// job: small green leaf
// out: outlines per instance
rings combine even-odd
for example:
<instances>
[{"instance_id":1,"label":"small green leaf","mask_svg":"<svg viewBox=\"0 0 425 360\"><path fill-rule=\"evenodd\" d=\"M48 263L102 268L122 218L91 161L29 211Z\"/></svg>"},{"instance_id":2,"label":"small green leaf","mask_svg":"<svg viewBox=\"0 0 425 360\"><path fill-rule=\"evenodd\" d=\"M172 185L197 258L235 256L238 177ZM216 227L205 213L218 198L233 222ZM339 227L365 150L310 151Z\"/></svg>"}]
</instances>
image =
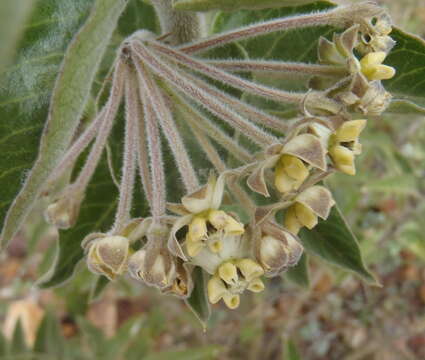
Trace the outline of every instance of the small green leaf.
<instances>
[{"instance_id":1,"label":"small green leaf","mask_svg":"<svg viewBox=\"0 0 425 360\"><path fill-rule=\"evenodd\" d=\"M226 0L173 0L173 7L178 10L201 11L219 10L232 11L246 9L260 9L275 8L300 5L312 2L315 0L243 0L236 0L232 1Z\"/></svg>"},{"instance_id":2,"label":"small green leaf","mask_svg":"<svg viewBox=\"0 0 425 360\"><path fill-rule=\"evenodd\" d=\"M396 41L396 45L389 54L384 63L396 69L396 75L391 79L383 82L386 89L392 93L398 95L404 95L425 99L425 41L418 36L410 34L395 27L390 35Z\"/></svg>"},{"instance_id":3,"label":"small green leaf","mask_svg":"<svg viewBox=\"0 0 425 360\"><path fill-rule=\"evenodd\" d=\"M2 231L0 241L0 248L4 248L17 231L28 214L41 191L45 181L64 153L72 139L81 116L84 110L94 77L120 15L126 4L126 0L97 0L90 16L67 50L60 74L57 80L52 96L49 115L40 146L38 158L23 187L8 212Z\"/></svg>"},{"instance_id":4,"label":"small green leaf","mask_svg":"<svg viewBox=\"0 0 425 360\"><path fill-rule=\"evenodd\" d=\"M298 285L304 288L309 288L310 284L309 274L308 261L308 255L304 252L303 254L299 261L295 266L288 269L288 270L285 274L288 279Z\"/></svg>"},{"instance_id":5,"label":"small green leaf","mask_svg":"<svg viewBox=\"0 0 425 360\"><path fill-rule=\"evenodd\" d=\"M18 42L24 29L24 24L28 16L30 15L36 1L36 0L17 1L15 0L2 0L0 3L0 42L1 46L0 59L0 74L2 73L4 68L11 60L15 51Z\"/></svg>"},{"instance_id":6,"label":"small green leaf","mask_svg":"<svg viewBox=\"0 0 425 360\"><path fill-rule=\"evenodd\" d=\"M211 313L209 302L207 298L206 289L206 283L204 273L200 267L195 267L192 273L192 276L194 284L194 288L190 297L185 301L187 306L188 306L199 320L205 329Z\"/></svg>"},{"instance_id":7,"label":"small green leaf","mask_svg":"<svg viewBox=\"0 0 425 360\"><path fill-rule=\"evenodd\" d=\"M405 114L424 115L425 113L425 107L418 105L413 102L408 100L398 99L394 99L389 106L386 111L388 113L401 114Z\"/></svg>"},{"instance_id":8,"label":"small green leaf","mask_svg":"<svg viewBox=\"0 0 425 360\"><path fill-rule=\"evenodd\" d=\"M61 334L62 334L57 319L52 312L48 312L44 317L37 332L35 341L33 351L37 353L47 353L52 356L59 358L61 358L63 354L64 339Z\"/></svg>"},{"instance_id":9,"label":"small green leaf","mask_svg":"<svg viewBox=\"0 0 425 360\"><path fill-rule=\"evenodd\" d=\"M377 281L371 272L367 268L363 260L358 242L356 238L350 229L337 206L333 206L330 215L326 221L320 220L317 226L311 230L302 229L299 236L303 245L308 252L317 255L323 259L344 269L355 273L372 285L378 285Z\"/></svg>"}]
</instances>

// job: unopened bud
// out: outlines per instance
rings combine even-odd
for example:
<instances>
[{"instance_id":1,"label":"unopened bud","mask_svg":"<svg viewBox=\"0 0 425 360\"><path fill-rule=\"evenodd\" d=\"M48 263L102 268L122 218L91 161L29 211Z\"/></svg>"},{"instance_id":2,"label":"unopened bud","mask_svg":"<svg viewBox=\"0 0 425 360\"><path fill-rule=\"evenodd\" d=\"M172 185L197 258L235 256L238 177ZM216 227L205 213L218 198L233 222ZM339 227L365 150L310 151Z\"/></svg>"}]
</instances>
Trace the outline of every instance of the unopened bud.
<instances>
[{"instance_id":1,"label":"unopened bud","mask_svg":"<svg viewBox=\"0 0 425 360\"><path fill-rule=\"evenodd\" d=\"M129 273L135 279L144 281L147 285L154 286L160 289L166 288L172 286L176 277L176 266L171 256L166 249L159 249L159 251L153 247L148 247L146 250L142 249L136 252L130 257L129 264Z\"/></svg>"},{"instance_id":2,"label":"unopened bud","mask_svg":"<svg viewBox=\"0 0 425 360\"><path fill-rule=\"evenodd\" d=\"M44 213L46 221L50 224L60 229L67 229L75 225L79 213L81 201L81 197L76 195L75 197L65 195L55 202L49 205Z\"/></svg>"},{"instance_id":3,"label":"unopened bud","mask_svg":"<svg viewBox=\"0 0 425 360\"><path fill-rule=\"evenodd\" d=\"M88 245L87 264L89 269L94 273L106 276L111 280L113 280L124 272L127 268L129 253L129 241L127 238L120 236L105 236L105 237L94 239Z\"/></svg>"}]
</instances>

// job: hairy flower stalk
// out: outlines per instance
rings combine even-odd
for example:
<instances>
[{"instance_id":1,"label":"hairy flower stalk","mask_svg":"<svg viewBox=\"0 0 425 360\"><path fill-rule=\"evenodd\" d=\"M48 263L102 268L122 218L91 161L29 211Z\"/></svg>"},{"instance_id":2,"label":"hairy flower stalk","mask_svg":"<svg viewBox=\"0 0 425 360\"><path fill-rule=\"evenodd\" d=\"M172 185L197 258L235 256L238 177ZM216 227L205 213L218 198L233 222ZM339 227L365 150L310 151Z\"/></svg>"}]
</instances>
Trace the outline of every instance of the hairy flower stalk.
<instances>
[{"instance_id":1,"label":"hairy flower stalk","mask_svg":"<svg viewBox=\"0 0 425 360\"><path fill-rule=\"evenodd\" d=\"M150 75L143 66L139 63L138 59L134 59L134 61L139 77L141 83L148 93L146 100L150 101L157 114L161 127L167 138L169 143L187 191L191 191L199 186L196 173L193 168L188 154L184 144L176 127L170 111L159 88L155 83Z\"/></svg>"},{"instance_id":2,"label":"hairy flower stalk","mask_svg":"<svg viewBox=\"0 0 425 360\"><path fill-rule=\"evenodd\" d=\"M112 129L113 121L115 119L122 96L125 77L128 70L124 68L126 66L122 61L118 61L116 68L112 85L111 94L105 113L105 117L103 122L100 127L95 141L83 167L76 180L72 185L75 192L84 192L96 168L106 144L107 139Z\"/></svg>"},{"instance_id":3,"label":"hairy flower stalk","mask_svg":"<svg viewBox=\"0 0 425 360\"><path fill-rule=\"evenodd\" d=\"M150 41L148 44L149 48L152 48L174 60L181 64L186 66L191 69L198 71L226 84L252 94L280 102L289 103L299 103L304 99L305 94L292 93L283 91L278 89L274 89L266 86L255 83L227 73L207 64L204 62L191 57L183 53L163 45L157 42Z\"/></svg>"},{"instance_id":4,"label":"hairy flower stalk","mask_svg":"<svg viewBox=\"0 0 425 360\"><path fill-rule=\"evenodd\" d=\"M177 72L165 63L157 58L153 57L145 46L138 42L133 42L132 44L135 52L140 58L141 61L145 61L146 63L151 69L165 80L173 85L178 89L192 98L211 112L220 118L226 121L242 132L250 136L256 142L261 145L273 143L274 141L272 136L267 134L243 118L235 112L214 99L208 96L204 91L188 81Z\"/></svg>"},{"instance_id":5,"label":"hairy flower stalk","mask_svg":"<svg viewBox=\"0 0 425 360\"><path fill-rule=\"evenodd\" d=\"M185 100L181 95L176 92L173 92L173 98L177 100L182 116L186 115L185 117L190 125L207 134L227 150L233 156L241 162L248 162L252 159L252 155L238 144L228 135L216 125L209 120L206 116L202 114Z\"/></svg>"},{"instance_id":6,"label":"hairy flower stalk","mask_svg":"<svg viewBox=\"0 0 425 360\"><path fill-rule=\"evenodd\" d=\"M363 20L367 17L372 17L383 12L382 8L370 2L366 1L361 3L344 6L340 6L333 9L320 12L294 16L258 23L212 36L206 39L200 39L189 44L185 44L178 47L181 51L189 54L207 50L233 42L258 36L274 32L309 27L328 25L333 25L339 27L348 27L352 24Z\"/></svg>"},{"instance_id":7,"label":"hairy flower stalk","mask_svg":"<svg viewBox=\"0 0 425 360\"><path fill-rule=\"evenodd\" d=\"M128 75L125 87L125 94L126 112L125 131L124 154L121 179L119 190L119 200L114 224L111 231L118 233L130 219L130 213L132 204L134 189L136 170L137 148L137 123L139 119L137 114L138 108L137 88L134 83L134 79L128 69Z\"/></svg>"},{"instance_id":8,"label":"hairy flower stalk","mask_svg":"<svg viewBox=\"0 0 425 360\"><path fill-rule=\"evenodd\" d=\"M235 60L211 60L205 61L209 64L224 70L234 72L241 72L250 71L261 72L292 73L304 75L312 75L329 76L331 77L348 75L347 71L344 67L340 66L309 64L290 62L271 61L263 60Z\"/></svg>"},{"instance_id":9,"label":"hairy flower stalk","mask_svg":"<svg viewBox=\"0 0 425 360\"><path fill-rule=\"evenodd\" d=\"M166 196L165 177L161 143L157 119L151 104L147 95L143 91L142 96L144 108L144 113L146 124L146 133L148 140L149 147L151 175L149 181L152 185L152 197L151 208L153 219L158 220L163 215L165 214L166 206Z\"/></svg>"}]
</instances>

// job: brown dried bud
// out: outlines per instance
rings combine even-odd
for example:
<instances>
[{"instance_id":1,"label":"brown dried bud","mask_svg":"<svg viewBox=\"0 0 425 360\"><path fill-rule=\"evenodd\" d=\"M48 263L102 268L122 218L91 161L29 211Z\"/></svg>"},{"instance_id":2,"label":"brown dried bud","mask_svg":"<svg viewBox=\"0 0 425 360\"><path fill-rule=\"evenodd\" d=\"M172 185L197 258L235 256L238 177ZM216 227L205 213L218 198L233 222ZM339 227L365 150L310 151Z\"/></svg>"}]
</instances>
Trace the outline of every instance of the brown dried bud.
<instances>
[{"instance_id":1,"label":"brown dried bud","mask_svg":"<svg viewBox=\"0 0 425 360\"><path fill-rule=\"evenodd\" d=\"M45 211L44 215L46 220L49 224L53 225L59 229L67 229L75 225L77 219L79 214L81 202L83 197L78 194L74 194L66 193L56 201L49 205Z\"/></svg>"}]
</instances>

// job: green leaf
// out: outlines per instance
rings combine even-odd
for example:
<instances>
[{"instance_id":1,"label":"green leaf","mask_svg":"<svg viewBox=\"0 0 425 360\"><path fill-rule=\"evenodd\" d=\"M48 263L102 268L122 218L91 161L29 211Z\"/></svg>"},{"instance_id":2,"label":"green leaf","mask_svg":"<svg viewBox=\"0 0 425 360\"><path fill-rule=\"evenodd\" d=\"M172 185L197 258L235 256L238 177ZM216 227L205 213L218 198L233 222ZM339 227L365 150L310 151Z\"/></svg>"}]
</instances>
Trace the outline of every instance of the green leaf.
<instances>
[{"instance_id":1,"label":"green leaf","mask_svg":"<svg viewBox=\"0 0 425 360\"><path fill-rule=\"evenodd\" d=\"M39 156L23 187L9 210L4 223L0 241L0 248L4 247L18 230L37 198L48 176L68 147L85 107L94 77L119 17L126 4L126 0L97 0L91 14L83 27L68 48L59 77L57 79L51 102L48 119L40 145Z\"/></svg>"},{"instance_id":2,"label":"green leaf","mask_svg":"<svg viewBox=\"0 0 425 360\"><path fill-rule=\"evenodd\" d=\"M176 360L211 360L216 359L219 352L219 348L215 345L210 345L196 348L192 348L188 350L182 350L166 351L154 354L151 354L143 358L145 360L167 360L171 359Z\"/></svg>"},{"instance_id":3,"label":"green leaf","mask_svg":"<svg viewBox=\"0 0 425 360\"><path fill-rule=\"evenodd\" d=\"M24 29L24 24L28 16L30 15L36 1L36 0L17 1L15 0L2 0L0 3L0 43L2 47L0 55L0 74L2 73L6 65L10 63L20 38Z\"/></svg>"},{"instance_id":4,"label":"green leaf","mask_svg":"<svg viewBox=\"0 0 425 360\"><path fill-rule=\"evenodd\" d=\"M425 113L425 107L419 105L414 103L414 102L408 100L398 99L394 99L389 106L386 111L388 113L400 114L404 114L411 115L409 114L420 115L424 115Z\"/></svg>"},{"instance_id":5,"label":"green leaf","mask_svg":"<svg viewBox=\"0 0 425 360\"><path fill-rule=\"evenodd\" d=\"M104 276L97 276L93 283L90 293L89 298L89 303L98 300L107 286L110 282L108 278Z\"/></svg>"},{"instance_id":6,"label":"green leaf","mask_svg":"<svg viewBox=\"0 0 425 360\"><path fill-rule=\"evenodd\" d=\"M185 302L201 323L205 330L211 313L209 302L207 298L206 289L206 283L204 273L200 267L195 267L192 273L192 276L194 284L194 288L191 295Z\"/></svg>"},{"instance_id":7,"label":"green leaf","mask_svg":"<svg viewBox=\"0 0 425 360\"><path fill-rule=\"evenodd\" d=\"M289 268L287 272L285 274L288 279L298 285L304 288L309 288L310 284L309 274L308 261L308 255L304 252L298 263L293 267Z\"/></svg>"},{"instance_id":8,"label":"green leaf","mask_svg":"<svg viewBox=\"0 0 425 360\"><path fill-rule=\"evenodd\" d=\"M227 0L173 0L173 7L178 10L201 11L219 10L232 11L246 9L262 9L283 7L299 5L314 2L314 0L240 0L231 1Z\"/></svg>"},{"instance_id":9,"label":"green leaf","mask_svg":"<svg viewBox=\"0 0 425 360\"><path fill-rule=\"evenodd\" d=\"M289 340L286 343L285 350L284 352L285 354L284 360L301 360L301 356L300 356L296 347L293 341Z\"/></svg>"},{"instance_id":10,"label":"green leaf","mask_svg":"<svg viewBox=\"0 0 425 360\"><path fill-rule=\"evenodd\" d=\"M303 245L308 252L317 255L323 259L344 269L353 272L372 285L378 285L377 281L371 272L367 268L362 258L360 247L356 238L350 229L337 206L334 206L327 220L320 220L317 226L311 230L302 229L299 236Z\"/></svg>"},{"instance_id":11,"label":"green leaf","mask_svg":"<svg viewBox=\"0 0 425 360\"><path fill-rule=\"evenodd\" d=\"M63 339L62 335L61 330L57 319L52 312L47 312L43 319L37 332L35 341L33 351L37 353L47 353L52 356L59 358L63 356L64 337Z\"/></svg>"},{"instance_id":12,"label":"green leaf","mask_svg":"<svg viewBox=\"0 0 425 360\"><path fill-rule=\"evenodd\" d=\"M383 82L385 88L393 94L409 96L413 98L425 99L425 41L418 36L410 34L395 27L390 35L396 41L396 45L389 54L384 63L395 68L397 72L395 77L389 80Z\"/></svg>"},{"instance_id":13,"label":"green leaf","mask_svg":"<svg viewBox=\"0 0 425 360\"><path fill-rule=\"evenodd\" d=\"M64 2L60 0L44 0L39 2L26 26L26 30L20 45L20 49L13 65L1 76L0 99L0 150L2 154L0 158L0 224L3 225L7 210L18 193L36 158L39 147L40 137L47 114L47 106L55 80L66 47L86 17L93 0L77 0L70 2Z\"/></svg>"}]
</instances>

